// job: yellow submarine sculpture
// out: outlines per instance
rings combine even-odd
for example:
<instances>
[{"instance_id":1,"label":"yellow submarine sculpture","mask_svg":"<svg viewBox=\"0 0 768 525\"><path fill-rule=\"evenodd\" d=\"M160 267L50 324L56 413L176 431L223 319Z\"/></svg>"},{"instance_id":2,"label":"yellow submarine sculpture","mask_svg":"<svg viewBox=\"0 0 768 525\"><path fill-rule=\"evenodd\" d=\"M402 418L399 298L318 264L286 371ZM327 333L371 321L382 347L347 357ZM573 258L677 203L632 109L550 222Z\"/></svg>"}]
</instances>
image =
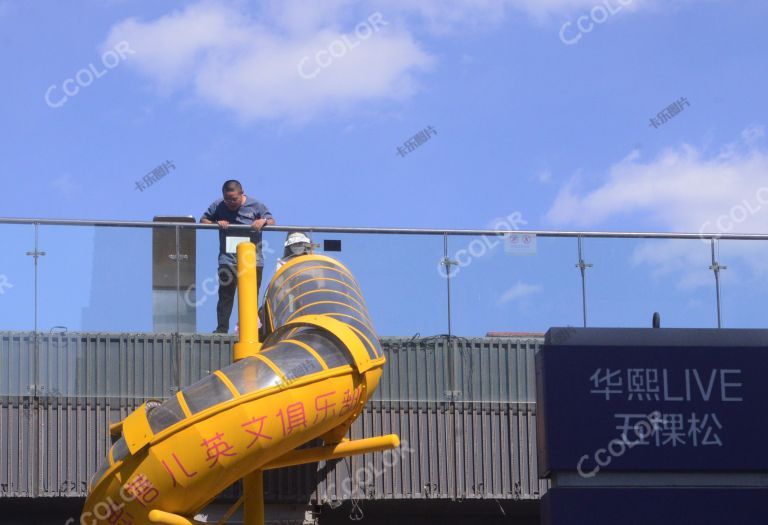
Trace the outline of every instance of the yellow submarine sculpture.
<instances>
[{"instance_id":1,"label":"yellow submarine sculpture","mask_svg":"<svg viewBox=\"0 0 768 525\"><path fill-rule=\"evenodd\" d=\"M255 244L242 243L238 247L240 337L234 348L233 363L189 386L162 403L145 403L110 430L119 437L92 479L80 522L84 525L196 524L193 517L227 487L243 478L244 521L249 525L263 524L263 470L389 449L400 445L396 434L352 441L344 437L378 384L385 360L357 282L348 269L330 257L312 254L296 257L281 267L269 284L264 301L265 341L259 342ZM313 448L298 448L320 437L325 445Z\"/></svg>"}]
</instances>

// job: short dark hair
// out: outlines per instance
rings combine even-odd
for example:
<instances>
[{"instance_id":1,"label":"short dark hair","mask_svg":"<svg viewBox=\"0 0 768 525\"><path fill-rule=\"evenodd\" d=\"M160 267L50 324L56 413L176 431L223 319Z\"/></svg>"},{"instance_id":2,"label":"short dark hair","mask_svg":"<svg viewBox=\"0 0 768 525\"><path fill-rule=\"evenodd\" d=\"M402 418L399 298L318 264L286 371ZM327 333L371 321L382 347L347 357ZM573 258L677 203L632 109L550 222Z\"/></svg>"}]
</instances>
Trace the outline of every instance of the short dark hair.
<instances>
[{"instance_id":1,"label":"short dark hair","mask_svg":"<svg viewBox=\"0 0 768 525\"><path fill-rule=\"evenodd\" d=\"M222 187L222 193L230 191L237 191L242 192L243 190L241 183L236 180L232 179L225 182Z\"/></svg>"}]
</instances>

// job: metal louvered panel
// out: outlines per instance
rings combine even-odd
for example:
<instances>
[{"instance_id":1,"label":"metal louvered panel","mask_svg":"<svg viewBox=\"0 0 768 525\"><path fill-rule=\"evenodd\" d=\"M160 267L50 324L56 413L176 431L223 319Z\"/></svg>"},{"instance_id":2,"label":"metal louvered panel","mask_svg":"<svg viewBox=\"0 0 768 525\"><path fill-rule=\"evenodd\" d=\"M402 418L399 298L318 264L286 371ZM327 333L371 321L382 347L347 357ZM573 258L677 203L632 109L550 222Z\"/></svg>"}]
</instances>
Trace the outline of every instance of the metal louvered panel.
<instances>
[{"instance_id":1,"label":"metal louvered panel","mask_svg":"<svg viewBox=\"0 0 768 525\"><path fill-rule=\"evenodd\" d=\"M533 355L540 341L505 338L454 339L450 344L443 338L410 339L385 337L381 343L389 361L376 394L350 432L356 438L392 433L400 434L403 446L397 451L382 452L321 464L269 471L265 477L266 499L271 502L332 502L351 498L384 500L489 498L513 500L539 498L547 489L546 481L539 481L536 469ZM206 335L66 333L40 334L36 346L33 333L0 332L0 497L83 497L89 478L106 455L110 442L108 424L121 420L147 398L163 398L230 363L233 337ZM234 488L225 497L234 498L240 489Z\"/></svg>"},{"instance_id":2,"label":"metal louvered panel","mask_svg":"<svg viewBox=\"0 0 768 525\"><path fill-rule=\"evenodd\" d=\"M35 450L37 446L36 427L33 415L35 411L29 398L12 404L4 402L0 405L0 477L0 497L22 497L36 494L36 489L37 455Z\"/></svg>"},{"instance_id":3,"label":"metal louvered panel","mask_svg":"<svg viewBox=\"0 0 768 525\"><path fill-rule=\"evenodd\" d=\"M351 437L356 438L392 432L400 434L402 446L398 451L370 454L339 461L318 467L319 483L314 500L320 503L356 498L361 499L453 499L490 498L515 500L541 498L548 484L539 481L536 468L535 415L528 409L521 411L511 407L499 409L435 408L409 409L381 409L370 406L353 426Z\"/></svg>"},{"instance_id":4,"label":"metal louvered panel","mask_svg":"<svg viewBox=\"0 0 768 525\"><path fill-rule=\"evenodd\" d=\"M180 335L175 369L179 370L179 386L182 388L189 385L210 374L214 371L230 364L232 356L232 346L235 340L231 337L192 335Z\"/></svg>"}]
</instances>

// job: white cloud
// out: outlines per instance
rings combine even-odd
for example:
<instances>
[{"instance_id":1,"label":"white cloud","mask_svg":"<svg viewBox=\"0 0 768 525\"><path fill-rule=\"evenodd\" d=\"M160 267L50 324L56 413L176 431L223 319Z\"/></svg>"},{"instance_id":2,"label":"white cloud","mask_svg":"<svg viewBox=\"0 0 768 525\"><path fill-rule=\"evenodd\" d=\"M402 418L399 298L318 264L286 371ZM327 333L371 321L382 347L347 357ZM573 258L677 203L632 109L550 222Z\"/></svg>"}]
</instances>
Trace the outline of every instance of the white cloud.
<instances>
[{"instance_id":1,"label":"white cloud","mask_svg":"<svg viewBox=\"0 0 768 525\"><path fill-rule=\"evenodd\" d=\"M719 228L724 233L729 231L750 232L768 231L768 206L763 204L761 208L736 224L726 220L716 224L722 214L729 214L735 206L749 206L752 211L759 205L757 191L768 184L768 152L754 143L737 142L725 145L718 153L709 155L704 151L687 144L662 151L656 158L644 161L636 150L609 168L607 180L594 190L578 192L579 178L574 178L560 190L547 216L548 220L559 225L586 227L604 223L617 217L638 214L655 226L670 230L699 232L702 227L709 232ZM745 136L756 137L754 127L744 131Z\"/></svg>"},{"instance_id":2,"label":"white cloud","mask_svg":"<svg viewBox=\"0 0 768 525\"><path fill-rule=\"evenodd\" d=\"M768 151L759 145L762 134L760 127L750 127L743 131L741 141L727 144L714 154L687 144L663 151L655 158L644 161L636 150L609 168L605 181L593 190L580 190L580 177L575 177L560 190L546 217L554 225L567 228L604 227L622 221L649 225L643 229L699 233L768 233ZM681 273L679 284L685 288L711 284L711 273L705 272L710 256L709 245L697 239L692 241L651 241L643 243L634 251L633 263L650 265L656 274ZM730 241L720 245L727 247L726 257L743 259L756 275L764 273L761 262L768 253L762 243Z\"/></svg>"},{"instance_id":3,"label":"white cloud","mask_svg":"<svg viewBox=\"0 0 768 525\"><path fill-rule=\"evenodd\" d=\"M544 169L537 173L537 179L540 183L544 184L548 184L552 179L552 175L550 170L546 169Z\"/></svg>"},{"instance_id":4,"label":"white cloud","mask_svg":"<svg viewBox=\"0 0 768 525\"><path fill-rule=\"evenodd\" d=\"M764 126L757 125L753 125L745 129L742 133L742 138L747 145L752 146L756 144L765 137L765 130Z\"/></svg>"},{"instance_id":5,"label":"white cloud","mask_svg":"<svg viewBox=\"0 0 768 525\"><path fill-rule=\"evenodd\" d=\"M627 13L641 10L656 9L661 7L668 8L675 4L689 3L695 0L507 0L513 7L538 17L573 14L586 14L594 8L601 6L607 8L609 13Z\"/></svg>"},{"instance_id":6,"label":"white cloud","mask_svg":"<svg viewBox=\"0 0 768 525\"><path fill-rule=\"evenodd\" d=\"M579 13L598 5L597 0L395 0L325 0L321 2L305 0L273 0L254 5L241 1L202 0L153 20L126 19L113 26L103 48L107 50L124 39L135 52L127 63L129 68L136 68L164 95L179 94L231 111L244 120L271 119L307 120L329 111L343 110L362 103L404 99L419 91L419 76L435 67L436 60L415 37L418 31L447 33L465 29L498 25L511 12L522 12L537 18ZM345 38L352 42L315 76L317 53ZM376 31L368 38L358 39L354 29L375 13L380 13L385 23L376 25ZM627 11L654 4L660 0L633 0L623 9ZM298 69L304 57L311 57L302 68L313 77L303 78Z\"/></svg>"},{"instance_id":7,"label":"white cloud","mask_svg":"<svg viewBox=\"0 0 768 525\"><path fill-rule=\"evenodd\" d=\"M284 29L289 32L296 33L313 31L319 27L335 26L344 13L352 12L355 4L354 0L324 0L320 2L311 0L270 0L265 3L264 13L269 19L274 20L276 26ZM370 13L366 13L357 17L361 18Z\"/></svg>"},{"instance_id":8,"label":"white cloud","mask_svg":"<svg viewBox=\"0 0 768 525\"><path fill-rule=\"evenodd\" d=\"M104 47L106 49L125 39L135 51L129 64L151 79L165 93L189 89L199 100L233 111L245 120L279 118L303 121L325 111L343 109L351 104L382 99L403 99L418 90L415 74L431 69L435 61L407 32L399 30L383 16L368 11L346 24L339 23L338 11L344 2L334 1L326 12L310 4L291 2L265 10L264 20L256 21L245 12L227 4L205 0L152 21L126 20L113 27ZM327 50L334 41L344 43L342 56L322 55L321 64L333 60L327 67L320 67L315 57L319 51ZM357 35L354 29L364 22L371 30L366 38ZM336 55L342 55L338 42L334 48Z\"/></svg>"},{"instance_id":9,"label":"white cloud","mask_svg":"<svg viewBox=\"0 0 768 525\"><path fill-rule=\"evenodd\" d=\"M656 7L663 3L658 0L587 0L420 0L416 2L412 0L375 0L381 10L400 12L414 15L424 22L427 28L434 32L441 33L451 32L459 28L471 27L476 28L491 26L500 23L509 13L521 12L541 21L557 16L559 17L587 13L596 6L605 6L606 1L610 7L611 12L629 12ZM687 2L691 0L666 0L665 4Z\"/></svg>"},{"instance_id":10,"label":"white cloud","mask_svg":"<svg viewBox=\"0 0 768 525\"><path fill-rule=\"evenodd\" d=\"M453 32L459 29L470 27L484 27L497 24L504 19L509 2L505 0L420 0L416 2L411 0L374 0L374 4L384 12L385 10L395 16L412 17L433 33L443 34Z\"/></svg>"},{"instance_id":11,"label":"white cloud","mask_svg":"<svg viewBox=\"0 0 768 525\"><path fill-rule=\"evenodd\" d=\"M542 291L542 287L538 285L519 282L503 293L498 300L498 304L500 305L538 293Z\"/></svg>"},{"instance_id":12,"label":"white cloud","mask_svg":"<svg viewBox=\"0 0 768 525\"><path fill-rule=\"evenodd\" d=\"M655 278L666 277L674 277L677 288L689 290L701 287L712 287L714 280L712 272L709 268L711 261L710 245L699 241L675 240L653 240L651 241L641 241L634 250L631 259L632 265L637 266L646 265L650 270L650 275Z\"/></svg>"}]
</instances>

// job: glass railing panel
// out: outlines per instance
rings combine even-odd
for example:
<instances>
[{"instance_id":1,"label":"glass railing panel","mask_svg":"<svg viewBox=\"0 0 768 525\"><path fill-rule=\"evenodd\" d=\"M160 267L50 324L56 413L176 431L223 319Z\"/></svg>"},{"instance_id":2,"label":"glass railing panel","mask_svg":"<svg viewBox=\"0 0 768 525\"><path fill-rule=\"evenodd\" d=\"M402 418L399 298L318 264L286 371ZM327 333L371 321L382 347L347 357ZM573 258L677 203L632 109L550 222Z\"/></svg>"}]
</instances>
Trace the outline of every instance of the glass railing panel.
<instances>
[{"instance_id":1,"label":"glass railing panel","mask_svg":"<svg viewBox=\"0 0 768 525\"><path fill-rule=\"evenodd\" d=\"M426 336L444 332L446 319L445 285L438 273L437 268L442 252L442 238L430 236L308 233L316 247L315 252L336 259L346 267L360 286L365 305L378 335L417 335ZM283 256L286 232L266 232L264 238L269 250L265 249L264 292L276 269L276 259Z\"/></svg>"},{"instance_id":2,"label":"glass railing panel","mask_svg":"<svg viewBox=\"0 0 768 525\"><path fill-rule=\"evenodd\" d=\"M719 272L720 286L721 321L723 328L768 328L768 309L764 308L768 278L765 262L768 258L768 244L764 241L730 240L718 240L715 246L715 261L723 267ZM714 302L716 296L714 272L709 270L711 285L709 292ZM716 322L714 309L711 313L712 322Z\"/></svg>"},{"instance_id":3,"label":"glass railing panel","mask_svg":"<svg viewBox=\"0 0 768 525\"><path fill-rule=\"evenodd\" d=\"M49 226L41 226L39 246L47 254L40 258L39 275L39 330L46 332L53 329L71 331L108 332L153 332L152 245L152 228Z\"/></svg>"},{"instance_id":4,"label":"glass railing panel","mask_svg":"<svg viewBox=\"0 0 768 525\"><path fill-rule=\"evenodd\" d=\"M309 233L316 248L315 252L336 259L348 269L359 285L366 308L378 336L407 336L412 344L400 351L387 353L388 363L374 399L383 402L433 402L445 400L446 355L439 341L447 329L446 283L438 271L443 251L443 237L433 236ZM275 273L275 257L282 256L286 233L268 232L265 237L276 253L266 253L265 281Z\"/></svg>"},{"instance_id":5,"label":"glass railing panel","mask_svg":"<svg viewBox=\"0 0 768 525\"><path fill-rule=\"evenodd\" d=\"M34 327L34 258L25 254L34 251L34 227L30 225L0 225L0 313L0 330L13 332L20 331L32 331ZM33 395L35 391L34 352L34 344L27 334L7 335L0 342L0 395L19 396Z\"/></svg>"},{"instance_id":6,"label":"glass railing panel","mask_svg":"<svg viewBox=\"0 0 768 525\"><path fill-rule=\"evenodd\" d=\"M448 249L449 271L444 272L444 282L451 281L451 340L445 338L434 347L444 353L443 401L468 406L493 406L514 404L519 410L529 410L535 402L534 356L544 332L551 326L581 326L581 284L575 264L578 258L576 239L540 237L522 234L489 236L450 236Z\"/></svg>"},{"instance_id":7,"label":"glass railing panel","mask_svg":"<svg viewBox=\"0 0 768 525\"><path fill-rule=\"evenodd\" d=\"M0 288L0 330L17 331L29 331L34 329L34 258L32 254L35 248L34 225L1 224L0 229Z\"/></svg>"},{"instance_id":8,"label":"glass railing panel","mask_svg":"<svg viewBox=\"0 0 768 525\"><path fill-rule=\"evenodd\" d=\"M346 267L359 285L367 312L379 336L408 334L414 351L389 353L390 365L385 368L385 374L393 374L393 381L383 380L389 387L382 387L377 393L378 400L419 401L445 401L444 375L447 369L441 337L447 330L446 280L442 277L440 264L443 252L443 238L439 236L353 234L331 234L307 232L315 246L314 253L333 257ZM200 230L197 236L197 257L198 267L196 285L197 319L199 331L208 332L217 324L216 305L218 298L217 258L219 249L218 234L215 230ZM264 261L263 281L260 288L262 300L276 270L278 258L283 258L286 232L265 231L262 246ZM236 297L230 318L229 333L235 334L238 311ZM409 384L405 387L399 387L400 379ZM404 374L406 378L395 379Z\"/></svg>"},{"instance_id":9,"label":"glass railing panel","mask_svg":"<svg viewBox=\"0 0 768 525\"><path fill-rule=\"evenodd\" d=\"M592 266L587 269L587 304L588 326L601 327L651 327L654 312L659 312L662 327L715 327L714 279L711 271L709 247L699 239L684 240L666 239L629 239L591 238L583 240L583 259Z\"/></svg>"},{"instance_id":10,"label":"glass railing panel","mask_svg":"<svg viewBox=\"0 0 768 525\"><path fill-rule=\"evenodd\" d=\"M199 229L196 233L196 272L193 286L187 285L182 286L180 296L184 306L195 311L195 325L197 333L213 333L218 327L217 307L219 296L219 260L220 242L218 229ZM263 296L270 279L274 275L276 259L282 251L285 234L280 232L263 232L260 258L264 261L262 277L259 286L260 302ZM235 334L238 329L238 298L235 294L229 321L227 334ZM233 236L248 237L247 230L236 233L234 229L230 232ZM236 244L232 242L230 249L236 249Z\"/></svg>"},{"instance_id":11,"label":"glass railing panel","mask_svg":"<svg viewBox=\"0 0 768 525\"><path fill-rule=\"evenodd\" d=\"M66 226L51 225L39 227L39 250L46 253L40 259L38 270L39 336L36 351L36 394L40 396L63 397L157 397L167 395L168 379L153 380L153 375L159 376L167 372L161 367L149 366L146 348L120 345L121 336L116 334L153 333L152 244L152 230L146 228ZM87 341L81 338L80 331L92 334ZM155 363L169 363L158 354ZM159 340L154 346L165 346Z\"/></svg>"},{"instance_id":12,"label":"glass railing panel","mask_svg":"<svg viewBox=\"0 0 768 525\"><path fill-rule=\"evenodd\" d=\"M576 239L535 237L516 234L512 236L454 236L450 238L448 258L452 261L450 272L452 334L467 337L484 336L489 333L506 332L544 333L550 326L580 326L582 322L580 276L574 264L578 261Z\"/></svg>"},{"instance_id":13,"label":"glass railing panel","mask_svg":"<svg viewBox=\"0 0 768 525\"><path fill-rule=\"evenodd\" d=\"M387 346L388 366L375 400L397 402L524 402L528 397L528 358L549 326L582 326L582 285L577 238L540 237L523 242L524 236L448 236L448 267L444 263L443 235L336 234L309 232L317 252L341 261L359 283L366 308L379 337L394 337L397 343ZM193 244L182 243L178 266L181 289L176 288L175 244L167 240L158 252L152 228L49 226L38 227L38 332L46 337L16 344L6 335L1 349L4 374L0 379L0 395L168 397L179 381L173 332L178 325L177 312L194 314L191 332L211 333L217 322L219 231L180 229L180 236L192 234ZM716 289L710 241L655 239L583 238L581 254L586 265L587 326L650 327L653 312L661 313L661 327L717 327ZM761 304L764 274L760 265L764 248L759 241L718 241L715 257L724 268L720 273L722 327L765 327L767 317L756 305ZM33 225L3 225L0 229L4 249L0 261L0 300L3 328L9 332L34 328L35 238ZM264 232L263 254L265 261L261 293L263 297L283 250L286 232ZM130 354L109 349L118 344L107 333L164 333L165 340L153 343L157 351L131 347ZM155 271L160 257L166 269L166 302L158 301ZM485 382L480 370L506 369L515 381ZM80 332L100 332L94 347L74 339ZM230 333L237 331L237 296L230 317ZM142 378L149 358L160 377ZM450 284L452 340L448 338L448 289ZM164 311L166 330L157 330L157 310ZM472 340L495 333L499 339ZM38 347L37 364L29 361ZM317 298L334 297L323 292Z\"/></svg>"},{"instance_id":14,"label":"glass railing panel","mask_svg":"<svg viewBox=\"0 0 768 525\"><path fill-rule=\"evenodd\" d=\"M211 333L217 328L217 315L216 311L219 281L218 273L219 237L218 229L198 229L196 233L196 271L194 287L188 285L183 287L180 294L186 307L195 311L195 325L197 333ZM230 332L234 333L237 323L236 319L237 305L235 299L230 324Z\"/></svg>"}]
</instances>

